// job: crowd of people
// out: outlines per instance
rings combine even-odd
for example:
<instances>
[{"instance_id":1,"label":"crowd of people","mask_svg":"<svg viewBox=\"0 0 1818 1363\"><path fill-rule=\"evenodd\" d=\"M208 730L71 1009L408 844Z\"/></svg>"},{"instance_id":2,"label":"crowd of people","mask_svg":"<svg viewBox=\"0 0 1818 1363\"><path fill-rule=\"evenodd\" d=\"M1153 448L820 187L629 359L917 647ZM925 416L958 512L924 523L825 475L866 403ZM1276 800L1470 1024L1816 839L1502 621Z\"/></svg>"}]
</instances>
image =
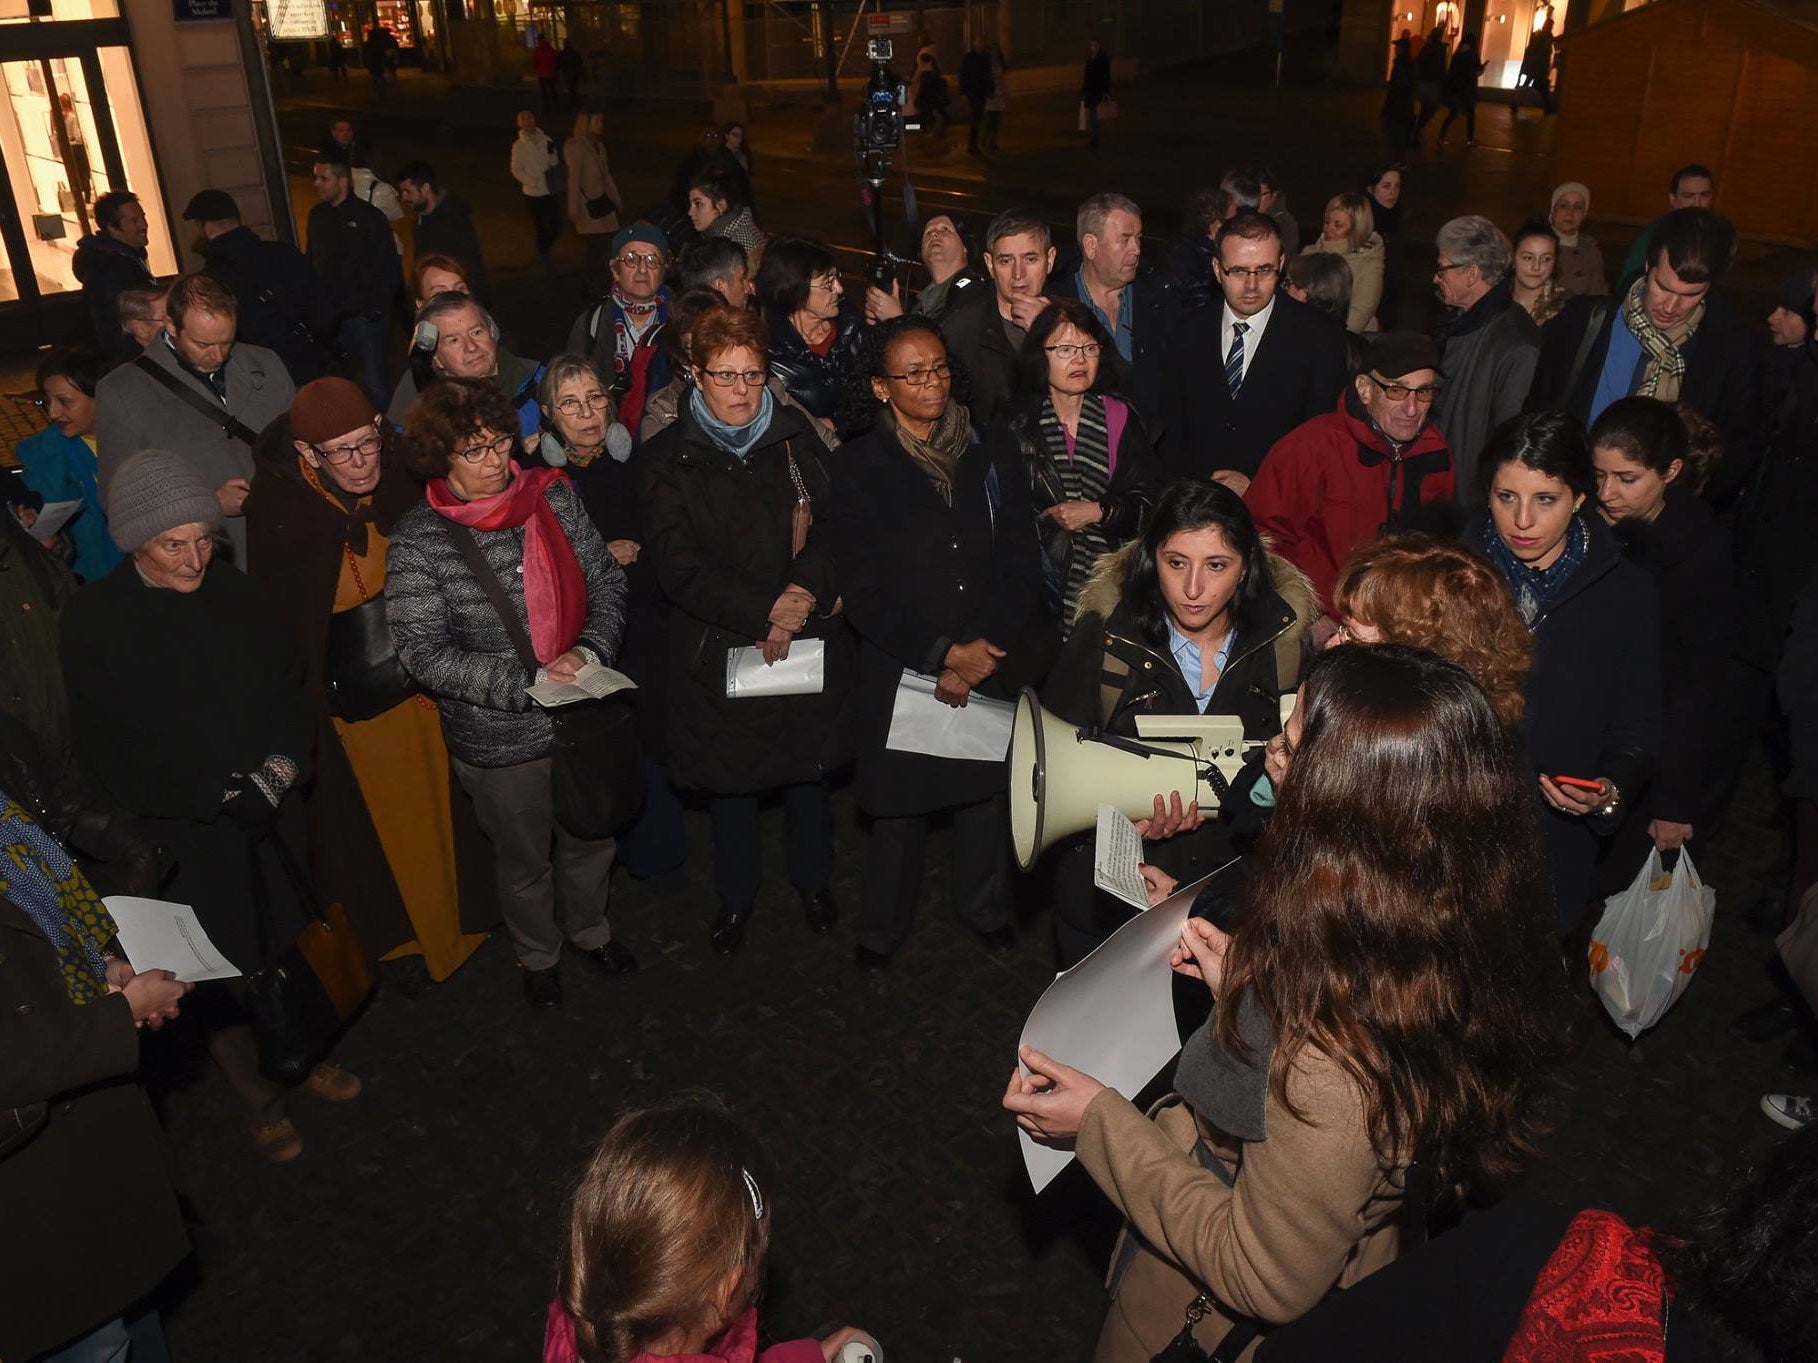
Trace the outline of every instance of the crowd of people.
<instances>
[{"instance_id":1,"label":"crowd of people","mask_svg":"<svg viewBox=\"0 0 1818 1363\"><path fill-rule=\"evenodd\" d=\"M1008 207L983 229L939 211L919 223L920 286L848 288L826 243L762 230L744 127L710 129L658 206L633 214L609 171L598 115L581 109L561 146L525 111L508 158L544 262L566 216L601 279L555 356L517 355L496 320L472 215L420 159L385 182L345 119L318 153L306 253L255 237L222 190L194 197L206 265L165 284L144 271L144 214L123 190L100 196L85 278L97 345L49 352L37 374L52 427L24 443L3 529L9 625L0 708L2 1014L0 1189L34 1197L143 1160L157 1138L133 1082L136 1028L195 1022L267 1161L300 1156L291 1091L345 1103L361 1082L321 1050L287 1085L271 1077L272 1008L256 984L335 905L390 986L414 996L447 979L502 921L532 1009L560 1007L570 954L610 981L640 968L608 912L615 870L660 877L688 860L687 804L706 809L716 896L701 942L722 957L741 951L764 883L759 807L782 804L785 872L810 934L836 930L834 786L849 774L866 830L853 966L887 970L917 925L932 826L954 831L953 913L989 952L1018 936L1004 761L916 745L901 718L916 696L974 715L1031 689L1064 722L1128 739L1143 716L1237 715L1253 755L1214 809L1164 788L1139 824L1152 900L1242 857L1188 921L1172 964L1206 993L1165 1106L1149 1115L1057 1057L1025 1052L1003 1102L1034 1139L1067 1144L1125 1218L1099 1360L1277 1357L1421 1290L1429 1213L1489 1200L1533 1154L1555 1068L1568 1052L1597 909L1656 853L1706 845L1757 737L1788 724L1800 846L1784 912L1818 912L1818 815L1810 778L1818 567L1818 365L1811 270L1785 284L1763 339L1723 299L1736 244L1705 167L1688 166L1618 276L1584 228L1592 190L1568 181L1519 225L1455 216L1435 234L1436 332L1398 325L1408 266L1399 153L1332 195L1307 241L1268 167L1242 166L1188 197L1181 233L1156 260L1136 201L1111 191L1085 197L1066 245L1040 215ZM545 1359L752 1358L769 1218L766 1156L731 1113L693 1097L627 1115L603 1141L576 1193ZM1771 1299L1734 1311L1740 1260L1670 1277L1647 1234L1588 1212L1564 1225L1505 1217L1527 1257L1479 1244L1473 1262L1515 1302L1503 1338L1540 1338L1556 1298L1528 1293L1538 1272L1626 1274L1637 1355L1677 1359L1729 1329L1790 1360ZM184 1248L167 1182L144 1173L132 1252L104 1265L74 1236L33 1246L31 1309L0 1323L0 1354L73 1360L157 1329L140 1304ZM182 901L244 978L190 986L124 959L98 889ZM1082 959L1133 912L1094 886L1090 838L1071 838L1044 865L1058 964ZM1003 60L981 44L961 68L975 145L994 145ZM570 707L543 704L606 670L635 688ZM1431 119L1466 53L1420 67ZM1763 1110L1793 1130L1812 1121L1809 1097L1769 1094ZM859 1331L767 1351L764 1358L833 1358ZM1805 1169L1762 1194L1761 1218L1814 1191ZM80 503L48 547L28 532L40 509ZM1763 1034L1813 1020L1792 997ZM1391 1356L1461 1358L1432 1337ZM393 309L409 306L409 351L392 349ZM409 272L392 221L416 215Z\"/></svg>"}]
</instances>

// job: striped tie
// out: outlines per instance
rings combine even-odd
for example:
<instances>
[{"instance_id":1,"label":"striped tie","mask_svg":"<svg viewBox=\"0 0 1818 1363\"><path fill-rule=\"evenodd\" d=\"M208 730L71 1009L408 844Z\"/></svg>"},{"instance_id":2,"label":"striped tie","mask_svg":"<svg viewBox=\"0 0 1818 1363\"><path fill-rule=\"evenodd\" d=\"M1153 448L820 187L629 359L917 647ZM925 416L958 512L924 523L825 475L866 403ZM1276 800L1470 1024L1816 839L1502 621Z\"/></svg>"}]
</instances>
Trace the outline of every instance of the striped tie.
<instances>
[{"instance_id":1,"label":"striped tie","mask_svg":"<svg viewBox=\"0 0 1818 1363\"><path fill-rule=\"evenodd\" d=\"M1244 352L1244 336L1248 328L1248 323L1236 320L1233 324L1233 341L1225 365L1225 376L1230 397L1236 399L1243 384Z\"/></svg>"}]
</instances>

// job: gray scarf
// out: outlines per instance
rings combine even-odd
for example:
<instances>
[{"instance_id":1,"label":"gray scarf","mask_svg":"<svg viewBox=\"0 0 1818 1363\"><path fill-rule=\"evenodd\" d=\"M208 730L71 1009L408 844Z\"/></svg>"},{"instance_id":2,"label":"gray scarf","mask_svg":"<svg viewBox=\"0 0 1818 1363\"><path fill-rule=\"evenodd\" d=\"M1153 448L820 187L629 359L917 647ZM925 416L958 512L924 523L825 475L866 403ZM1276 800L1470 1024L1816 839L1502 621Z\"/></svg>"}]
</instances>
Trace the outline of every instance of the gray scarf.
<instances>
[{"instance_id":1,"label":"gray scarf","mask_svg":"<svg viewBox=\"0 0 1818 1363\"><path fill-rule=\"evenodd\" d=\"M1266 1139L1264 1112L1275 1039L1270 1022L1253 988L1245 992L1239 1004L1238 1033L1251 1055L1242 1061L1219 1046L1215 1037L1216 1013L1187 1039L1177 1064L1173 1087L1197 1113L1217 1129L1247 1142Z\"/></svg>"}]
</instances>

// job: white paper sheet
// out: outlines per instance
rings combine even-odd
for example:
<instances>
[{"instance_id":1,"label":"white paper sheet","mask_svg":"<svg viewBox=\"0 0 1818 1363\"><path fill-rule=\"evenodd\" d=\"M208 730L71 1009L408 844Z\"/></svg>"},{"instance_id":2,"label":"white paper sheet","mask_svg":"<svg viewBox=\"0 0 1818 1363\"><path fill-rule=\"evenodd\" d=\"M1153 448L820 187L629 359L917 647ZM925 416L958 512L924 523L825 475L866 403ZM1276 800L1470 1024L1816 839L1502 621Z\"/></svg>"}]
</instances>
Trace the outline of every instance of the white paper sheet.
<instances>
[{"instance_id":1,"label":"white paper sheet","mask_svg":"<svg viewBox=\"0 0 1818 1363\"><path fill-rule=\"evenodd\" d=\"M117 925L120 945L136 971L169 970L180 980L198 982L239 977L243 973L221 954L204 931L193 909L187 905L129 896L109 896L103 901Z\"/></svg>"},{"instance_id":2,"label":"white paper sheet","mask_svg":"<svg viewBox=\"0 0 1818 1363\"><path fill-rule=\"evenodd\" d=\"M897 688L886 746L890 749L951 759L1002 762L1008 752L1016 705L972 693L966 705L955 708L935 698L936 679L905 669Z\"/></svg>"},{"instance_id":3,"label":"white paper sheet","mask_svg":"<svg viewBox=\"0 0 1818 1363\"><path fill-rule=\"evenodd\" d=\"M1057 977L1037 1002L1024 1027L1019 1043L1091 1076L1128 1097L1135 1097L1168 1063L1181 1047L1173 1003L1169 960L1194 901L1209 876L1182 887L1163 902L1133 918L1073 968ZM1075 1158L1071 1150L1039 1144L1019 1127L1019 1141L1032 1187L1039 1193Z\"/></svg>"},{"instance_id":4,"label":"white paper sheet","mask_svg":"<svg viewBox=\"0 0 1818 1363\"><path fill-rule=\"evenodd\" d=\"M81 500L66 500L46 503L30 527L30 534L41 543L48 544L84 505Z\"/></svg>"},{"instance_id":5,"label":"white paper sheet","mask_svg":"<svg viewBox=\"0 0 1818 1363\"><path fill-rule=\"evenodd\" d=\"M623 673L601 665L589 663L580 668L573 682L568 683L546 680L525 689L535 703L545 708L552 708L587 700L603 698L626 689L635 689L636 683Z\"/></svg>"},{"instance_id":6,"label":"white paper sheet","mask_svg":"<svg viewBox=\"0 0 1818 1363\"><path fill-rule=\"evenodd\" d=\"M1143 850L1143 840L1134 823L1115 806L1107 803L1099 805L1094 856L1094 876L1097 887L1137 909L1146 911L1149 907L1147 888L1140 873Z\"/></svg>"},{"instance_id":7,"label":"white paper sheet","mask_svg":"<svg viewBox=\"0 0 1818 1363\"><path fill-rule=\"evenodd\" d=\"M727 698L821 694L825 684L825 643L820 638L793 641L787 657L774 664L766 663L761 648L750 646L728 650L726 688Z\"/></svg>"}]
</instances>

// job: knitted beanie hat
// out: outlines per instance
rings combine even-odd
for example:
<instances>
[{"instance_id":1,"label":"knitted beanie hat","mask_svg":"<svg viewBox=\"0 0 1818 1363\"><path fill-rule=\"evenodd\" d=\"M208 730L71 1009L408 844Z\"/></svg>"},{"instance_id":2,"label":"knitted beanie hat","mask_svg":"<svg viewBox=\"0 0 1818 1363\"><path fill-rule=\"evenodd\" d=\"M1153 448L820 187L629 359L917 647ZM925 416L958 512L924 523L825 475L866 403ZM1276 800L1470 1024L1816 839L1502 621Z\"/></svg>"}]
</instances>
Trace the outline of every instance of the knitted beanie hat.
<instances>
[{"instance_id":1,"label":"knitted beanie hat","mask_svg":"<svg viewBox=\"0 0 1818 1363\"><path fill-rule=\"evenodd\" d=\"M294 439L316 445L345 436L371 424L377 413L362 389L349 379L331 376L317 379L304 385L295 395L289 413Z\"/></svg>"},{"instance_id":2,"label":"knitted beanie hat","mask_svg":"<svg viewBox=\"0 0 1818 1363\"><path fill-rule=\"evenodd\" d=\"M214 492L188 464L174 453L150 448L128 457L115 473L105 495L106 513L112 538L121 551L132 554L157 535L177 527L194 523L217 527L222 513Z\"/></svg>"}]
</instances>

